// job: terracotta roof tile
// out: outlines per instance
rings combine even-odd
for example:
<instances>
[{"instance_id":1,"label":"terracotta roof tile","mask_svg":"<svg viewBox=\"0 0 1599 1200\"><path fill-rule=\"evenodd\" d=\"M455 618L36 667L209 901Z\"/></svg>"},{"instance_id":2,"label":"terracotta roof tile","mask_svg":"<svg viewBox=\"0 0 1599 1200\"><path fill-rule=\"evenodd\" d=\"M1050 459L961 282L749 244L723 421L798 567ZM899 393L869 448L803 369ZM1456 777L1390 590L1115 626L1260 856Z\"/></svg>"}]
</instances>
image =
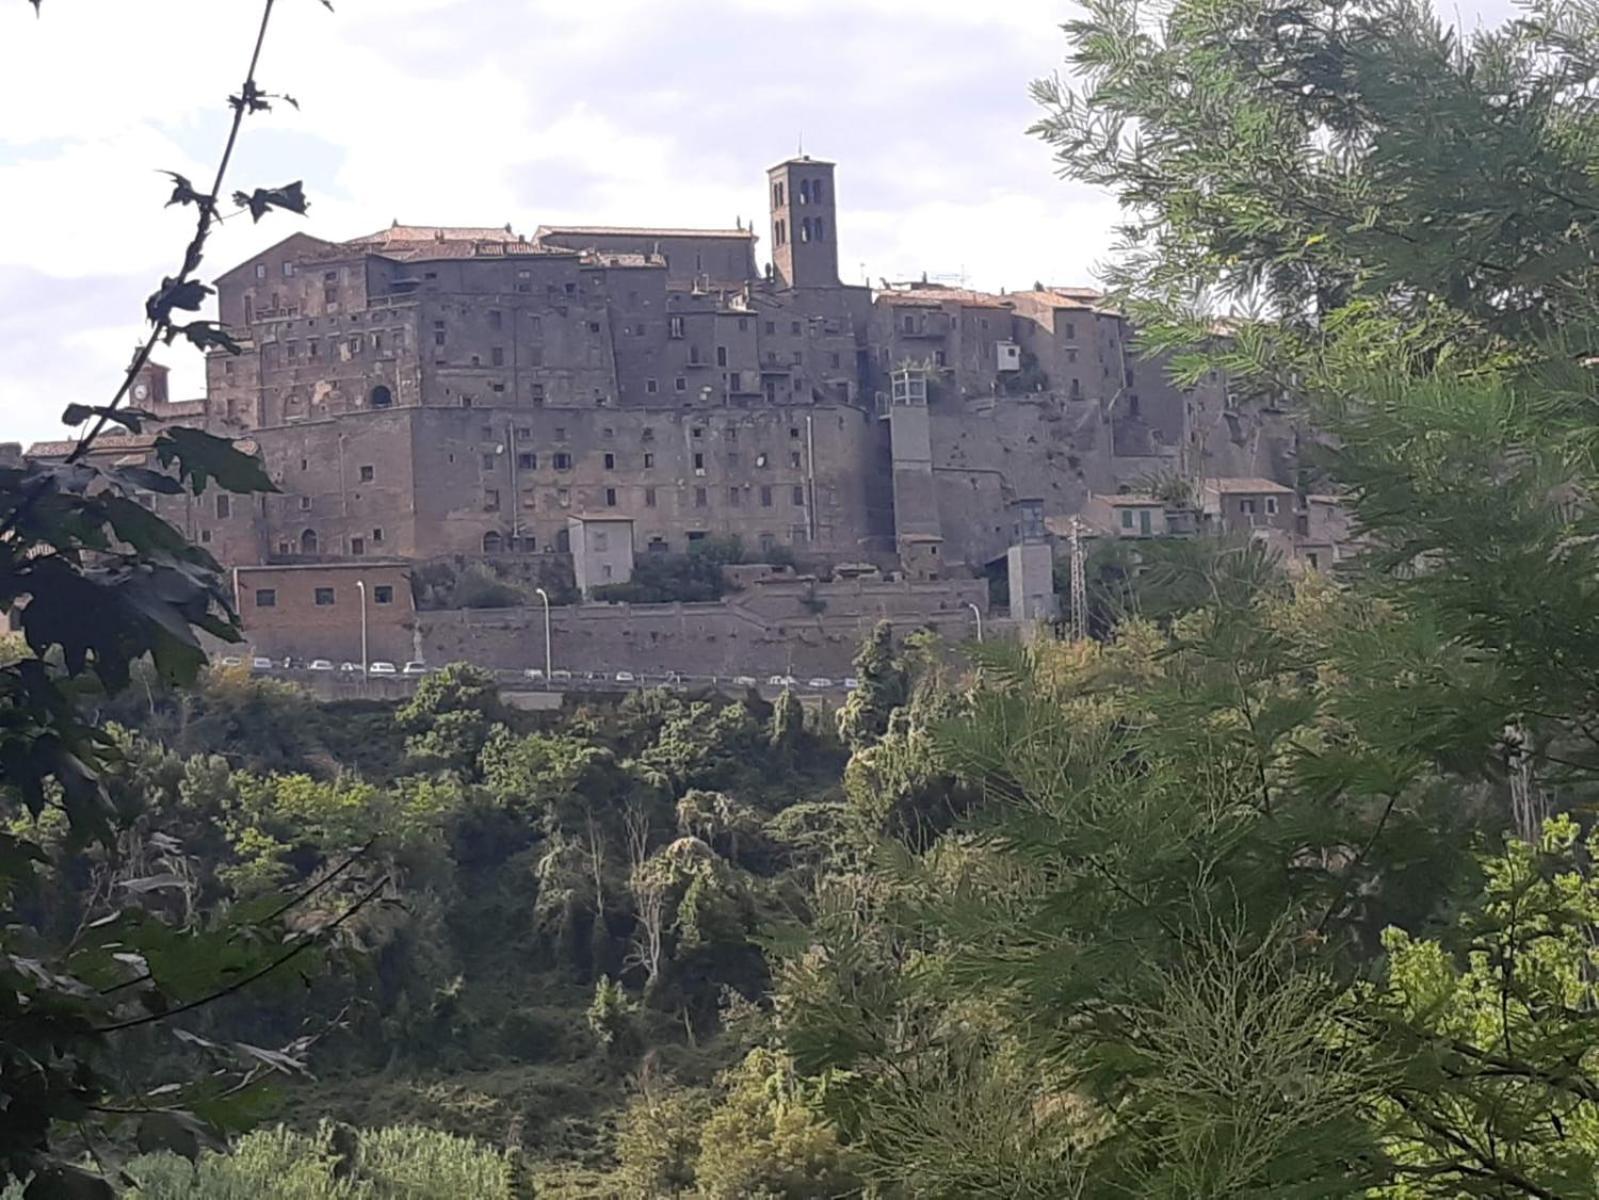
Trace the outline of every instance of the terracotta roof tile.
<instances>
[{"instance_id":1,"label":"terracotta roof tile","mask_svg":"<svg viewBox=\"0 0 1599 1200\"><path fill-rule=\"evenodd\" d=\"M1237 478L1215 478L1205 480L1204 486L1220 494L1231 494L1292 493L1293 489L1271 480L1258 477L1241 477Z\"/></svg>"},{"instance_id":2,"label":"terracotta roof tile","mask_svg":"<svg viewBox=\"0 0 1599 1200\"><path fill-rule=\"evenodd\" d=\"M753 239L756 235L752 229L697 229L654 227L583 226L575 225L540 225L535 233L535 240L539 241L548 236L562 236L700 238Z\"/></svg>"}]
</instances>

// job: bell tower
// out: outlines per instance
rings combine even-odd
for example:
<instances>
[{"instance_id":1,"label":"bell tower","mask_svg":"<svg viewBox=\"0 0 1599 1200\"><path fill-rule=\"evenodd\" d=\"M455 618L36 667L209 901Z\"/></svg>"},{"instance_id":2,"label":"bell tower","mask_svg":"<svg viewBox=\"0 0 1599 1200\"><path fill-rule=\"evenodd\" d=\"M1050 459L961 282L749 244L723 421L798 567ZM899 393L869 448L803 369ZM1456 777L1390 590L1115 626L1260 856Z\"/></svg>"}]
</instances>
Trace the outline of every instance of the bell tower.
<instances>
[{"instance_id":1,"label":"bell tower","mask_svg":"<svg viewBox=\"0 0 1599 1200\"><path fill-rule=\"evenodd\" d=\"M783 288L839 287L834 164L801 155L768 169L773 265L778 283Z\"/></svg>"}]
</instances>

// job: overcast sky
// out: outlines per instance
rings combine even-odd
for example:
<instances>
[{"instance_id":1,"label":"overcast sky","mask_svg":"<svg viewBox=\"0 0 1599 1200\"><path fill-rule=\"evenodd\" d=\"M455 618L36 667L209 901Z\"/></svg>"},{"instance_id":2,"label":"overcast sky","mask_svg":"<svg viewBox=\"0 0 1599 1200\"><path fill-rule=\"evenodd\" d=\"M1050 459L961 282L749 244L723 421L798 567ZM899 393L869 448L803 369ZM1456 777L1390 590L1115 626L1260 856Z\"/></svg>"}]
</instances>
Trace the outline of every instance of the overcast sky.
<instances>
[{"instance_id":1,"label":"overcast sky","mask_svg":"<svg viewBox=\"0 0 1599 1200\"><path fill-rule=\"evenodd\" d=\"M535 227L544 222L729 226L753 218L767 250L764 169L797 149L838 162L840 266L847 280L936 276L987 288L1092 282L1116 212L1106 197L1055 178L1047 147L1024 134L1034 115L1026 85L1060 64L1068 0L338 0L333 14L315 0L280 0L258 78L301 101L247 122L229 187L307 182L309 218L230 219L210 244L208 279L296 229L339 240L401 222ZM141 331L142 301L179 253L193 222L188 210L164 210L167 167L208 183L226 130L225 96L237 87L260 8L259 0L46 0L41 20L23 0L0 1L0 441L59 436L58 414L69 401L105 402ZM198 355L175 347L164 352L180 398L203 390ZM1509 0L1471 0L1448 9L1469 23L1503 18Z\"/></svg>"}]
</instances>

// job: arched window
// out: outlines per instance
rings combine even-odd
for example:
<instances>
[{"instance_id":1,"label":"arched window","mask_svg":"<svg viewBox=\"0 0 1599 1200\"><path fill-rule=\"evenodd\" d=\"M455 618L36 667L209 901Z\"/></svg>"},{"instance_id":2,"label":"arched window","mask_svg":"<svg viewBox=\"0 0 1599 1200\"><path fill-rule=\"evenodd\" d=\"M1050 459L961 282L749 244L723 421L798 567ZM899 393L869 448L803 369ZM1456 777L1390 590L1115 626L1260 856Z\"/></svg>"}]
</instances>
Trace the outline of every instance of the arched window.
<instances>
[{"instance_id":1,"label":"arched window","mask_svg":"<svg viewBox=\"0 0 1599 1200\"><path fill-rule=\"evenodd\" d=\"M773 189L773 197L774 207L779 208L784 207L784 185L780 182L774 184Z\"/></svg>"},{"instance_id":2,"label":"arched window","mask_svg":"<svg viewBox=\"0 0 1599 1200\"><path fill-rule=\"evenodd\" d=\"M376 385L370 392L369 401L370 407L376 409L382 409L390 407L393 403L392 394L389 388L384 385Z\"/></svg>"},{"instance_id":3,"label":"arched window","mask_svg":"<svg viewBox=\"0 0 1599 1200\"><path fill-rule=\"evenodd\" d=\"M499 554L503 547L503 540L501 534L496 531L488 531L482 537L482 549L485 554Z\"/></svg>"},{"instance_id":4,"label":"arched window","mask_svg":"<svg viewBox=\"0 0 1599 1200\"><path fill-rule=\"evenodd\" d=\"M813 222L813 232L814 240L819 241L824 240L824 220L820 217L816 217Z\"/></svg>"},{"instance_id":5,"label":"arched window","mask_svg":"<svg viewBox=\"0 0 1599 1200\"><path fill-rule=\"evenodd\" d=\"M818 204L823 203L823 181L817 180L812 182L811 187L812 200Z\"/></svg>"},{"instance_id":6,"label":"arched window","mask_svg":"<svg viewBox=\"0 0 1599 1200\"><path fill-rule=\"evenodd\" d=\"M307 529L302 532L299 541L301 555L315 555L319 553L319 543L317 533L312 529Z\"/></svg>"},{"instance_id":7,"label":"arched window","mask_svg":"<svg viewBox=\"0 0 1599 1200\"><path fill-rule=\"evenodd\" d=\"M777 220L774 226L774 242L778 245L782 245L786 243L786 223L782 220Z\"/></svg>"},{"instance_id":8,"label":"arched window","mask_svg":"<svg viewBox=\"0 0 1599 1200\"><path fill-rule=\"evenodd\" d=\"M812 224L811 219L807 217L802 220L800 235L800 241L803 243L809 243L812 239Z\"/></svg>"},{"instance_id":9,"label":"arched window","mask_svg":"<svg viewBox=\"0 0 1599 1200\"><path fill-rule=\"evenodd\" d=\"M810 203L811 197L810 181L802 180L800 184L799 197L800 204L803 205Z\"/></svg>"}]
</instances>

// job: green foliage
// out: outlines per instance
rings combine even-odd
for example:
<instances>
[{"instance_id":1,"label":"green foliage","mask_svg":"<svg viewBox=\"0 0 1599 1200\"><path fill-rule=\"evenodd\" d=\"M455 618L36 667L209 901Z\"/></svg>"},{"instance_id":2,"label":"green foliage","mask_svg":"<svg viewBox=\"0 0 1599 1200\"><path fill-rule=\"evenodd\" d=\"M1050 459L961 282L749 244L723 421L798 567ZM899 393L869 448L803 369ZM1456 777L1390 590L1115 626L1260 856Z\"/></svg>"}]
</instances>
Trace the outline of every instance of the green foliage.
<instances>
[{"instance_id":1,"label":"green foliage","mask_svg":"<svg viewBox=\"0 0 1599 1200\"><path fill-rule=\"evenodd\" d=\"M631 1200L654 1200L659 1197L695 1196L696 1166L700 1155L701 1133L710 1105L709 1098L698 1090L667 1086L648 1079L631 1100L621 1120L616 1147L621 1166L617 1174L623 1196Z\"/></svg>"},{"instance_id":2,"label":"green foliage","mask_svg":"<svg viewBox=\"0 0 1599 1200\"><path fill-rule=\"evenodd\" d=\"M837 717L839 736L852 751L869 745L887 730L890 714L908 699L909 682L906 668L895 656L892 637L892 626L887 622L879 622L854 659L854 672L859 685L849 696Z\"/></svg>"},{"instance_id":3,"label":"green foliage","mask_svg":"<svg viewBox=\"0 0 1599 1200\"><path fill-rule=\"evenodd\" d=\"M713 601L721 598L727 591L720 559L711 553L668 554L652 553L635 558L632 578L626 582L600 585L592 589L592 599L605 602L648 604Z\"/></svg>"}]
</instances>

